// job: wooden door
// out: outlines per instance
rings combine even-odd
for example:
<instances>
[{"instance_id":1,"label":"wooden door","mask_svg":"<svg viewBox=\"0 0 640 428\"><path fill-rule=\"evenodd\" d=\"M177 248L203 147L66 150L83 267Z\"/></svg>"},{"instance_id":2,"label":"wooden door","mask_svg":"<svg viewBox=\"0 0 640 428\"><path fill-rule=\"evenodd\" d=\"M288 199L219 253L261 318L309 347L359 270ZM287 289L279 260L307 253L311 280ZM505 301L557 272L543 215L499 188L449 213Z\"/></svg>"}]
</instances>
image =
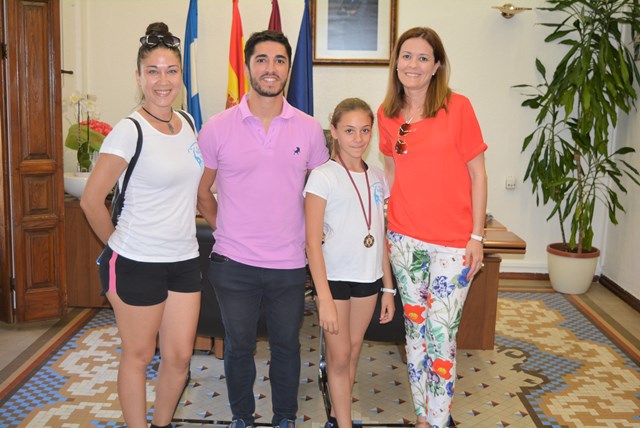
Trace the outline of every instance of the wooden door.
<instances>
[{"instance_id":1,"label":"wooden door","mask_svg":"<svg viewBox=\"0 0 640 428\"><path fill-rule=\"evenodd\" d=\"M6 94L5 87L6 77L4 64L5 60L6 48L4 34L4 0L0 0L0 89L1 96L0 99L0 152L0 321L8 322L12 322L13 316L11 301L11 257L10 234L10 217L8 191L8 146L6 143Z\"/></svg>"},{"instance_id":2,"label":"wooden door","mask_svg":"<svg viewBox=\"0 0 640 428\"><path fill-rule=\"evenodd\" d=\"M59 317L64 314L66 306L64 243L64 205L60 95L60 33L59 0L3 0L5 4L5 19L4 38L7 54L4 65L7 80L6 107L7 135L3 137L3 146L7 141L10 178L9 197L11 204L12 242L16 318L17 322Z\"/></svg>"}]
</instances>

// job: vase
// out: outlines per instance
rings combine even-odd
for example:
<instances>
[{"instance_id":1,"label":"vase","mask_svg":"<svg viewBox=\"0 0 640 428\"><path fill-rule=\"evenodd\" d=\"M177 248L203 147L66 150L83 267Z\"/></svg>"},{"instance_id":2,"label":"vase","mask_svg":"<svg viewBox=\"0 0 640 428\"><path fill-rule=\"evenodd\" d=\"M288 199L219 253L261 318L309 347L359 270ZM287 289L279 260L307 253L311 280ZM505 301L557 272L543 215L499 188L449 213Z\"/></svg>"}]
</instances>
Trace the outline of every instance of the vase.
<instances>
[{"instance_id":1,"label":"vase","mask_svg":"<svg viewBox=\"0 0 640 428\"><path fill-rule=\"evenodd\" d=\"M82 164L81 160L82 156L78 155L78 162L76 165L76 169L75 174L79 177L88 177L93 169L98 159L99 151L95 150L89 150L89 152L86 156L86 160L85 158Z\"/></svg>"},{"instance_id":2,"label":"vase","mask_svg":"<svg viewBox=\"0 0 640 428\"><path fill-rule=\"evenodd\" d=\"M68 172L64 174L64 188L65 192L74 197L80 199L82 195L87 181L90 173L74 172Z\"/></svg>"}]
</instances>

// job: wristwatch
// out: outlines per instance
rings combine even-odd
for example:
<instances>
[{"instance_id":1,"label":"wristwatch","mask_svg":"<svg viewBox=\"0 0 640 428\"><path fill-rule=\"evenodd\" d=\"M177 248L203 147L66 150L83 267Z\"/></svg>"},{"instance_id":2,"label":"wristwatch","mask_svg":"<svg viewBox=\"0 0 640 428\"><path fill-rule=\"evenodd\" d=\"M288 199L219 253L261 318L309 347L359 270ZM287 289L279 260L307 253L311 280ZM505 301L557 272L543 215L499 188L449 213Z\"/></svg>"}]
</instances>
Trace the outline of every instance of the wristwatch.
<instances>
[{"instance_id":1,"label":"wristwatch","mask_svg":"<svg viewBox=\"0 0 640 428\"><path fill-rule=\"evenodd\" d=\"M381 292L386 293L390 293L394 296L396 295L397 291L395 288L384 288L384 287L380 289Z\"/></svg>"}]
</instances>

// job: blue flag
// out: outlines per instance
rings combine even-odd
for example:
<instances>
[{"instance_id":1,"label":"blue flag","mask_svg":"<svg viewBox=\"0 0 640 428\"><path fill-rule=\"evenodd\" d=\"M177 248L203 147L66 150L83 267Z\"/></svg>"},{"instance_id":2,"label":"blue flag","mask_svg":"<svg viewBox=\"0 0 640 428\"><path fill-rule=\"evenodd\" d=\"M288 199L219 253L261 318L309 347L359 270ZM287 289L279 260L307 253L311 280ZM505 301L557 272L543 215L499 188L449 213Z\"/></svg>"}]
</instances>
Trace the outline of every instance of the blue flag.
<instances>
[{"instance_id":1,"label":"blue flag","mask_svg":"<svg viewBox=\"0 0 640 428\"><path fill-rule=\"evenodd\" d=\"M289 87L287 95L287 99L290 104L313 117L313 70L312 47L309 0L305 0L305 8L303 16L298 40L291 72Z\"/></svg>"},{"instance_id":2,"label":"blue flag","mask_svg":"<svg viewBox=\"0 0 640 428\"><path fill-rule=\"evenodd\" d=\"M202 116L200 107L196 68L198 27L198 9L197 0L190 0L186 24L184 48L183 69L183 79L186 89L186 99L187 111L193 116L195 124L196 130L200 130L202 123Z\"/></svg>"}]
</instances>

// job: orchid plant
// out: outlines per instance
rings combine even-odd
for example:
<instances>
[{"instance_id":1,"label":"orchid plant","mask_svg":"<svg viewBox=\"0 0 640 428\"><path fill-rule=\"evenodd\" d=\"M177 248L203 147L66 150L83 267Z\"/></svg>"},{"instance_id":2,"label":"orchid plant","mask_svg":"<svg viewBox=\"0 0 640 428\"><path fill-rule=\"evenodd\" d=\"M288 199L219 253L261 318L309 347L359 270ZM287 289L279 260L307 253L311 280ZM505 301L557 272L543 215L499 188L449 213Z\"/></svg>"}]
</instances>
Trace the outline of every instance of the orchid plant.
<instances>
[{"instance_id":1,"label":"orchid plant","mask_svg":"<svg viewBox=\"0 0 640 428\"><path fill-rule=\"evenodd\" d=\"M96 107L97 96L89 94L82 95L75 92L68 97L64 99L62 104L67 120L71 123L65 141L65 146L69 148L77 151L78 172L90 172L101 145L104 139L112 129L110 125L97 119L101 116Z\"/></svg>"}]
</instances>

